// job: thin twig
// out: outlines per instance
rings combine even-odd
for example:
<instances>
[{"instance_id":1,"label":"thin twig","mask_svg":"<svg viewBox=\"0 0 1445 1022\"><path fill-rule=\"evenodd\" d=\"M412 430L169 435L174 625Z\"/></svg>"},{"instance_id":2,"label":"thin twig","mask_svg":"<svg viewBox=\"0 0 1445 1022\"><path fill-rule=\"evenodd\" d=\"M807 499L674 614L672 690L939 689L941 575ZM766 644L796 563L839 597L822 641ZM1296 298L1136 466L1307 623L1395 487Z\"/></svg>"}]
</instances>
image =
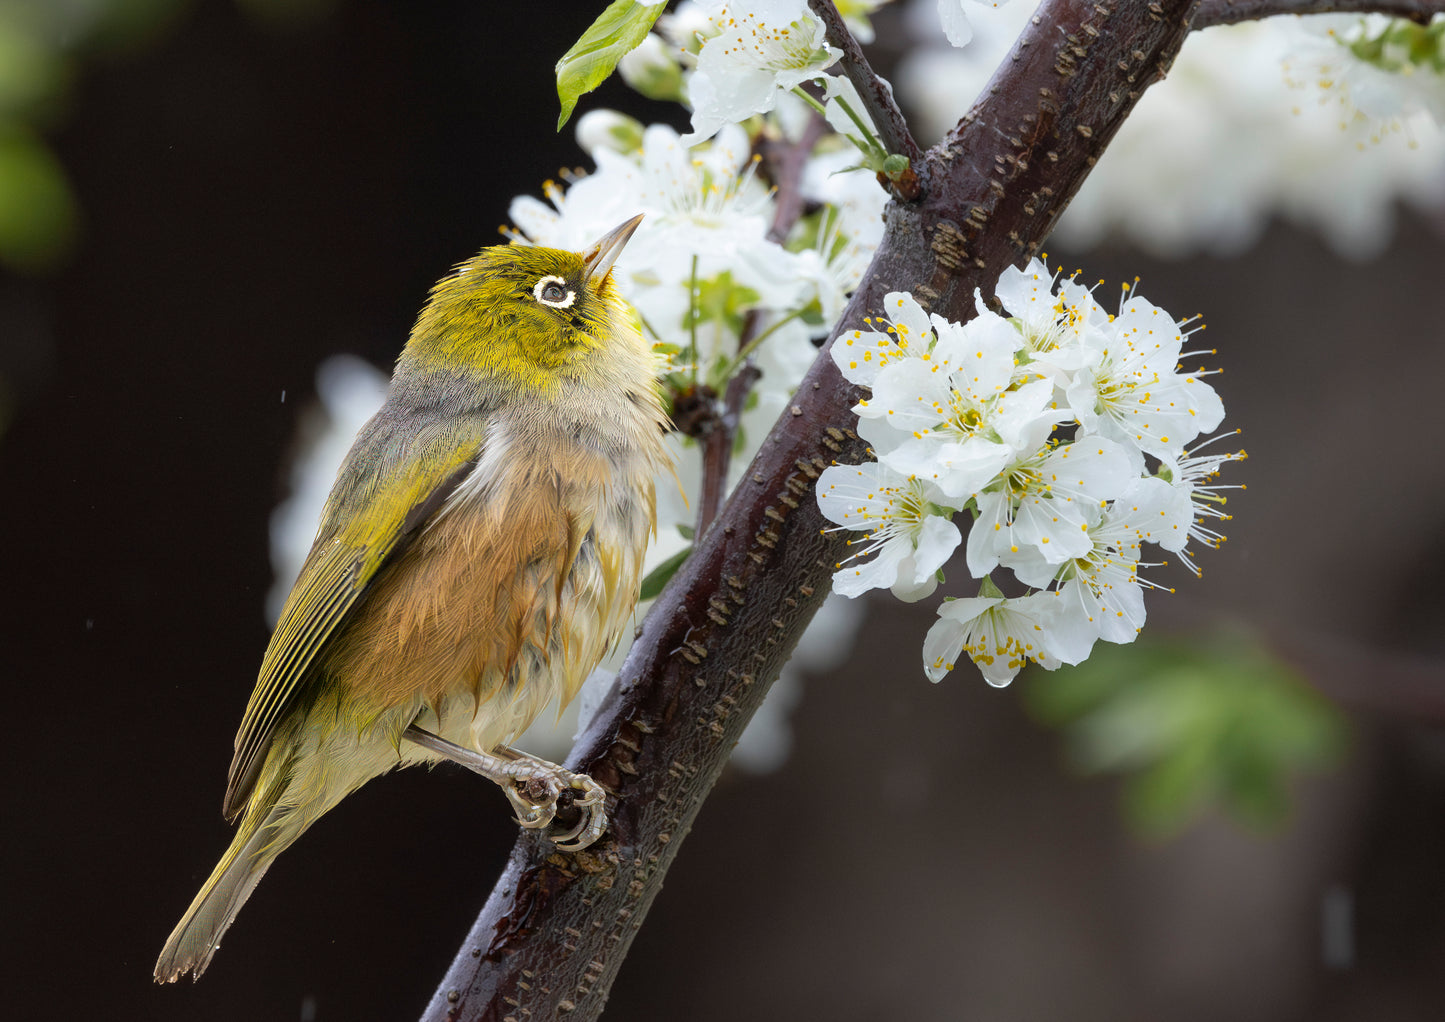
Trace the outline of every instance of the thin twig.
<instances>
[{"instance_id":1,"label":"thin twig","mask_svg":"<svg viewBox=\"0 0 1445 1022\"><path fill-rule=\"evenodd\" d=\"M1190 28L1195 30L1218 25L1231 24L1285 14L1301 15L1323 13L1382 13L1424 22L1436 14L1445 13L1445 0L1198 0L1190 16Z\"/></svg>"},{"instance_id":2,"label":"thin twig","mask_svg":"<svg viewBox=\"0 0 1445 1022\"><path fill-rule=\"evenodd\" d=\"M769 165L769 175L776 189L774 220L768 232L768 239L781 245L802 213L804 205L801 187L802 174L812 151L827 129L827 123L823 117L813 111L796 143L765 142L765 151L772 159L764 161Z\"/></svg>"},{"instance_id":3,"label":"thin twig","mask_svg":"<svg viewBox=\"0 0 1445 1022\"><path fill-rule=\"evenodd\" d=\"M857 90L887 151L908 157L911 163L916 163L922 154L893 96L891 87L872 70L857 41L847 26L832 0L809 0L809 6L824 24L827 42L843 52L838 64Z\"/></svg>"},{"instance_id":4,"label":"thin twig","mask_svg":"<svg viewBox=\"0 0 1445 1022\"><path fill-rule=\"evenodd\" d=\"M702 484L694 536L701 538L716 516L726 492L726 484L742 408L752 387L762 374L750 358L729 378L723 397L720 411L702 442ZM741 345L747 343L750 334L756 332L759 317L749 313L746 326L740 338Z\"/></svg>"}]
</instances>

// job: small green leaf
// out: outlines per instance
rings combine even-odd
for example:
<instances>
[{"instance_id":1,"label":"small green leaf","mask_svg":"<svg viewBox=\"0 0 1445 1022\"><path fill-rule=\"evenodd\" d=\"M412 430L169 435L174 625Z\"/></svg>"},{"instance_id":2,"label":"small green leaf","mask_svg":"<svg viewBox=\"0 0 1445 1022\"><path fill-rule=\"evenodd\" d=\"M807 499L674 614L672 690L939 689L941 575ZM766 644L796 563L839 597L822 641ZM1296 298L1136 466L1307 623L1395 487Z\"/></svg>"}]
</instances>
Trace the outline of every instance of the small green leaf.
<instances>
[{"instance_id":1,"label":"small green leaf","mask_svg":"<svg viewBox=\"0 0 1445 1022\"><path fill-rule=\"evenodd\" d=\"M614 0L558 62L555 69L561 110L557 127L559 131L570 117L580 96L594 89L609 77L621 57L640 45L667 3L642 4L634 0Z\"/></svg>"},{"instance_id":2,"label":"small green leaf","mask_svg":"<svg viewBox=\"0 0 1445 1022\"><path fill-rule=\"evenodd\" d=\"M645 577L641 585L640 600L647 600L656 597L662 590L665 585L686 560L692 551L693 546L689 545L659 565Z\"/></svg>"}]
</instances>

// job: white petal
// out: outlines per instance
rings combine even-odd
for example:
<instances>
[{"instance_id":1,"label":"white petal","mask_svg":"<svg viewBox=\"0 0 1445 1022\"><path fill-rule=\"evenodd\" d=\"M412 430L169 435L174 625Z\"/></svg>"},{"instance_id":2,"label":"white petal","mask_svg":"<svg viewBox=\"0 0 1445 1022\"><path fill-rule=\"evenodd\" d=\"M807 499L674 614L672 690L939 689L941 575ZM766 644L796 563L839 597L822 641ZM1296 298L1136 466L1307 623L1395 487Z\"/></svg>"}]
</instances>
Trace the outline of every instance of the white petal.
<instances>
[{"instance_id":1,"label":"white petal","mask_svg":"<svg viewBox=\"0 0 1445 1022\"><path fill-rule=\"evenodd\" d=\"M1048 648L1052 654L1065 664L1076 665L1087 658L1098 638L1098 628L1080 600L1078 589L1083 584L1075 580L1068 584L1058 593L1039 594L1046 598L1042 603Z\"/></svg>"},{"instance_id":2,"label":"white petal","mask_svg":"<svg viewBox=\"0 0 1445 1022\"><path fill-rule=\"evenodd\" d=\"M938 8L940 21L945 35L951 45L961 47L966 45L973 39L973 31L963 7L963 0L939 0Z\"/></svg>"},{"instance_id":3,"label":"white petal","mask_svg":"<svg viewBox=\"0 0 1445 1022\"><path fill-rule=\"evenodd\" d=\"M1133 450L1107 438L1092 434L1081 434L1070 444L1057 448L1045 459L1041 469L1045 481L1058 489L1084 494L1096 501L1112 500L1128 491L1140 478L1142 463Z\"/></svg>"},{"instance_id":4,"label":"white petal","mask_svg":"<svg viewBox=\"0 0 1445 1022\"><path fill-rule=\"evenodd\" d=\"M1010 315L1027 320L1035 318L1052 318L1055 300L1051 292L1053 276L1039 259L1033 257L1023 270L1010 266L1003 271L995 288L995 294Z\"/></svg>"},{"instance_id":5,"label":"white petal","mask_svg":"<svg viewBox=\"0 0 1445 1022\"><path fill-rule=\"evenodd\" d=\"M970 626L977 617L1002 601L998 599L973 597L945 602L938 610L938 620L930 627L923 644L925 672L931 681L938 682L955 665L962 653L963 644Z\"/></svg>"},{"instance_id":6,"label":"white petal","mask_svg":"<svg viewBox=\"0 0 1445 1022\"><path fill-rule=\"evenodd\" d=\"M991 313L976 318L961 326L934 316L933 325L938 337L933 353L934 360L947 366L952 386L980 403L1001 393L1009 386L1014 366L1014 353L1019 340L1019 333L1008 321Z\"/></svg>"},{"instance_id":7,"label":"white petal","mask_svg":"<svg viewBox=\"0 0 1445 1022\"><path fill-rule=\"evenodd\" d=\"M913 552L910 541L902 537L894 537L874 553L869 560L845 562L833 575L833 590L843 596L855 598L871 589L892 587L898 579L899 565Z\"/></svg>"},{"instance_id":8,"label":"white petal","mask_svg":"<svg viewBox=\"0 0 1445 1022\"><path fill-rule=\"evenodd\" d=\"M961 443L942 440L935 436L907 439L892 451L878 454L879 460L905 475L914 475L937 486L945 496L955 499L966 499L986 487L1011 460L1012 452L1007 446L977 437L971 437Z\"/></svg>"},{"instance_id":9,"label":"white petal","mask_svg":"<svg viewBox=\"0 0 1445 1022\"><path fill-rule=\"evenodd\" d=\"M1098 621L1100 638L1111 643L1127 644L1134 641L1145 622L1146 614L1142 589L1137 583L1116 584L1110 589Z\"/></svg>"},{"instance_id":10,"label":"white petal","mask_svg":"<svg viewBox=\"0 0 1445 1022\"><path fill-rule=\"evenodd\" d=\"M1021 547L1026 545L1035 548L1049 565L1058 565L1070 559L1086 555L1093 547L1093 541L1088 534L1083 508L1067 498L1057 496L1053 498L1029 497L1024 499L1015 513L1013 536L1014 544ZM1038 582L1027 582L1034 586Z\"/></svg>"},{"instance_id":11,"label":"white petal","mask_svg":"<svg viewBox=\"0 0 1445 1022\"><path fill-rule=\"evenodd\" d=\"M1016 390L1005 394L999 402L994 426L1003 441L1019 454L1031 454L1039 449L1048 437L1054 424L1070 417L1067 413L1050 408L1054 390L1054 383L1048 379L1037 379L1023 385ZM1013 357L1010 353L1010 370Z\"/></svg>"},{"instance_id":12,"label":"white petal","mask_svg":"<svg viewBox=\"0 0 1445 1022\"><path fill-rule=\"evenodd\" d=\"M931 595L937 587L938 581L935 573L919 572L916 556L910 555L900 562L897 571L897 579L890 588L893 595L902 602L909 603L916 602Z\"/></svg>"},{"instance_id":13,"label":"white petal","mask_svg":"<svg viewBox=\"0 0 1445 1022\"><path fill-rule=\"evenodd\" d=\"M916 357L921 355L934 340L932 320L909 292L892 292L885 296L884 310L895 329L900 346Z\"/></svg>"},{"instance_id":14,"label":"white petal","mask_svg":"<svg viewBox=\"0 0 1445 1022\"><path fill-rule=\"evenodd\" d=\"M866 416L887 418L895 429L906 432L927 431L944 420L951 401L949 375L932 362L913 358L907 358L884 367L875 378Z\"/></svg>"},{"instance_id":15,"label":"white petal","mask_svg":"<svg viewBox=\"0 0 1445 1022\"><path fill-rule=\"evenodd\" d=\"M936 578L937 573L949 559L962 541L960 530L951 520L935 515L928 515L923 518L922 528L914 540L916 548L915 556L915 581L920 582L926 578Z\"/></svg>"},{"instance_id":16,"label":"white petal","mask_svg":"<svg viewBox=\"0 0 1445 1022\"><path fill-rule=\"evenodd\" d=\"M1058 565L1049 563L1035 545L1019 545L1017 550L1004 548L999 551L999 560L1001 564L1011 569L1021 582L1033 588L1043 589L1052 583L1058 571Z\"/></svg>"},{"instance_id":17,"label":"white petal","mask_svg":"<svg viewBox=\"0 0 1445 1022\"><path fill-rule=\"evenodd\" d=\"M1003 531L1010 502L1008 495L999 491L978 494L977 503L979 514L970 527L966 550L967 565L971 576L982 579L999 563L998 551L1000 543L1006 542L1006 535Z\"/></svg>"}]
</instances>

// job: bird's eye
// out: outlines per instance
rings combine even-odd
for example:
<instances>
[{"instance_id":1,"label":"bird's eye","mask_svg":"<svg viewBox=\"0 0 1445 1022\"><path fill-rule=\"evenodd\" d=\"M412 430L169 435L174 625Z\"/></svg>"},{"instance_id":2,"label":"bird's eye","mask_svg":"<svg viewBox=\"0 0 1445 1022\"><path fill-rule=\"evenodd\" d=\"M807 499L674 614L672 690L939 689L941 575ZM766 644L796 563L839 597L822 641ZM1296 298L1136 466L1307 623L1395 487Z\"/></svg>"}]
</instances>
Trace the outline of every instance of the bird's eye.
<instances>
[{"instance_id":1,"label":"bird's eye","mask_svg":"<svg viewBox=\"0 0 1445 1022\"><path fill-rule=\"evenodd\" d=\"M567 287L565 279L555 276L544 276L536 284L533 290L534 297L542 304L561 309L570 307L576 299L575 292Z\"/></svg>"}]
</instances>

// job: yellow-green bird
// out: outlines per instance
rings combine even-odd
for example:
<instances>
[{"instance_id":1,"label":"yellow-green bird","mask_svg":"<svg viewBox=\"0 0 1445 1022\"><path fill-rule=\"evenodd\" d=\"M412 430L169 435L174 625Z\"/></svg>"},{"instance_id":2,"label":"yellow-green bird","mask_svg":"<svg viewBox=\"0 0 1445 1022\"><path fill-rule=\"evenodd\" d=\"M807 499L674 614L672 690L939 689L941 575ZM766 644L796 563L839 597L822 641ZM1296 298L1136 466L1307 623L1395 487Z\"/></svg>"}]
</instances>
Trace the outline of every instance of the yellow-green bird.
<instances>
[{"instance_id":1,"label":"yellow-green bird","mask_svg":"<svg viewBox=\"0 0 1445 1022\"><path fill-rule=\"evenodd\" d=\"M236 739L223 812L240 823L235 839L171 935L154 968L158 983L203 973L234 917L276 856L348 793L393 768L451 758L501 784L525 828L549 826L562 790L575 789L583 820L555 841L568 850L586 847L606 828L605 793L593 780L506 747L554 697L565 706L625 626L637 600L645 545L655 526L655 476L670 465L652 356L611 280L611 266L642 218L621 224L582 253L519 245L486 248L435 286L398 360L384 407L359 431L328 498L313 547L285 604Z\"/></svg>"}]
</instances>

